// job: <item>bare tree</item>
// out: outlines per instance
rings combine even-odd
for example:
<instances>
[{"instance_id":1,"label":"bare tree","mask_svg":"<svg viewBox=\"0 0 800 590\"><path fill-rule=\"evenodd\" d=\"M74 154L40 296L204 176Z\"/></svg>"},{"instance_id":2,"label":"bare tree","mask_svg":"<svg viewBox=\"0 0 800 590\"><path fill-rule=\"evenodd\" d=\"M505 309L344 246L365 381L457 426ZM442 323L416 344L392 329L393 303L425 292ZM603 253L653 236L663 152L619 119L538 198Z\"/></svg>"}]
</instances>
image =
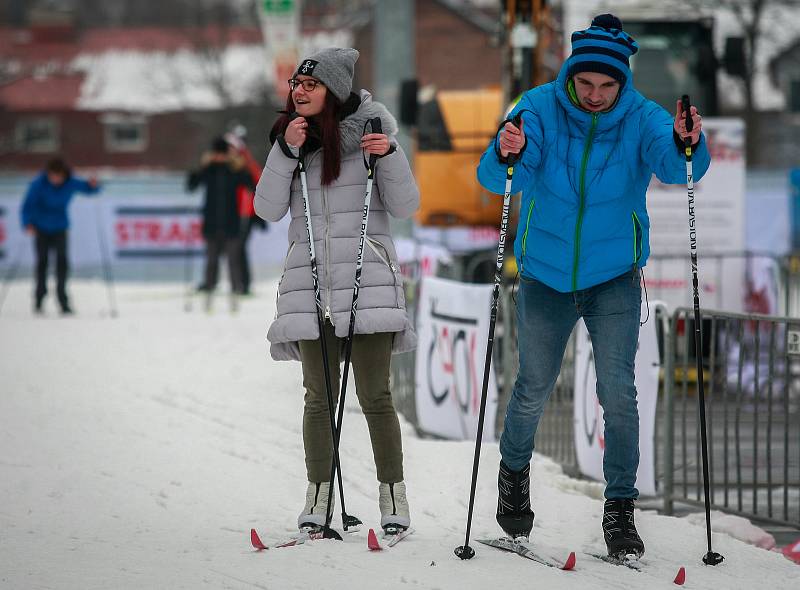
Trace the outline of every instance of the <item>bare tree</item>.
<instances>
[{"instance_id":1,"label":"bare tree","mask_svg":"<svg viewBox=\"0 0 800 590\"><path fill-rule=\"evenodd\" d=\"M193 89L191 84L199 84L211 91L218 105L216 109L192 112L190 116L207 137L220 134L235 121L240 122L253 111L253 106L272 120L272 89L265 72L262 80L249 89L248 107L241 104L241 98L232 90L242 82L236 78L243 74L231 70L228 53L233 45L241 41L237 35L242 22L243 9L248 9L246 2L221 2L217 0L183 0L186 13L185 25L175 31L186 42L186 48L190 55L189 60L195 63L200 74L197 80L185 80L186 69L181 69L174 60L167 58L165 68L172 70L168 77L169 91L182 98L182 102L189 104L188 95ZM258 128L264 127L264 121L256 121ZM257 21L249 20L250 25Z\"/></svg>"},{"instance_id":2,"label":"bare tree","mask_svg":"<svg viewBox=\"0 0 800 590\"><path fill-rule=\"evenodd\" d=\"M733 17L739 28L739 34L744 40L744 62L738 77L740 81L744 102L742 114L750 141L746 142L747 161L753 163L759 162L761 154L757 147L762 131L759 124L762 118L758 116L756 105L755 86L756 76L762 66L762 52L765 48L769 49L764 42L766 34L772 38L792 39L797 36L796 24L799 16L800 0L691 0L693 6L704 12L718 15L723 11Z\"/></svg>"}]
</instances>

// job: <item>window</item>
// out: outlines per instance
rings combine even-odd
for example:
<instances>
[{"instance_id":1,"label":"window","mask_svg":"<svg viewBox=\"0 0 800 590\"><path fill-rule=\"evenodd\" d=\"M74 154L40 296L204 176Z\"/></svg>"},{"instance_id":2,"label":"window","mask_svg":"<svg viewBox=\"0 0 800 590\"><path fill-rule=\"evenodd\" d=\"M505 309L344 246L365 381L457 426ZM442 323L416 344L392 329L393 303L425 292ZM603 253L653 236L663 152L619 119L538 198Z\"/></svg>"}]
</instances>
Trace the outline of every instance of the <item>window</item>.
<instances>
[{"instance_id":1,"label":"window","mask_svg":"<svg viewBox=\"0 0 800 590\"><path fill-rule=\"evenodd\" d=\"M144 116L132 115L108 114L100 118L104 125L104 136L105 148L107 152L143 152L147 148L148 140L147 120Z\"/></svg>"},{"instance_id":2,"label":"window","mask_svg":"<svg viewBox=\"0 0 800 590\"><path fill-rule=\"evenodd\" d=\"M16 144L19 151L35 153L50 153L58 151L60 146L60 131L58 120L54 117L35 117L23 119L17 122L16 129Z\"/></svg>"},{"instance_id":3,"label":"window","mask_svg":"<svg viewBox=\"0 0 800 590\"><path fill-rule=\"evenodd\" d=\"M800 113L800 79L794 79L790 81L789 92L789 111L793 113Z\"/></svg>"}]
</instances>

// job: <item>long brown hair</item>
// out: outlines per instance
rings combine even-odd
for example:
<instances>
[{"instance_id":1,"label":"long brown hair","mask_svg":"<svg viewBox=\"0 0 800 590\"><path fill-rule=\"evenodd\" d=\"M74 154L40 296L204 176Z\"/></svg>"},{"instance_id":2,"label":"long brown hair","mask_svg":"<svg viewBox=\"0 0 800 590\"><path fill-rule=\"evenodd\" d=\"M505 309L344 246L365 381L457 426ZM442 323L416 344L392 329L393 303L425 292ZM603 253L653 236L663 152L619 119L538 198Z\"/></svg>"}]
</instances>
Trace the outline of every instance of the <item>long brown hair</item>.
<instances>
[{"instance_id":1,"label":"long brown hair","mask_svg":"<svg viewBox=\"0 0 800 590\"><path fill-rule=\"evenodd\" d=\"M308 119L307 137L304 147L306 152L321 148L323 152L321 181L323 185L329 185L338 178L341 171L341 138L339 123L341 119L342 103L329 89L326 94L322 112ZM284 114L277 120L273 128L273 134L279 134L284 133L296 110L291 91L287 98Z\"/></svg>"}]
</instances>

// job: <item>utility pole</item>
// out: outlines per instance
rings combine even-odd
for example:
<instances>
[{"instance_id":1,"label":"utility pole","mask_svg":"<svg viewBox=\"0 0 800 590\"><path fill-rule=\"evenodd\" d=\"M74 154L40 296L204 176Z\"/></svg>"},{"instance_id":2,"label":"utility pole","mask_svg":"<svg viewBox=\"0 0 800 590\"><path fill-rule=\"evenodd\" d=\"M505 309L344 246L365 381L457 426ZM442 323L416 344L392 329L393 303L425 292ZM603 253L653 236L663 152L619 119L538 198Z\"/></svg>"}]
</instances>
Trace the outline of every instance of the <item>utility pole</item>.
<instances>
[{"instance_id":1,"label":"utility pole","mask_svg":"<svg viewBox=\"0 0 800 590\"><path fill-rule=\"evenodd\" d=\"M390 112L397 116L399 112L400 85L402 81L416 78L415 55L415 0L377 0L373 8L374 22L373 46L374 62L373 77L375 85L374 91L377 99L386 105ZM408 154L408 135L401 129L400 143Z\"/></svg>"},{"instance_id":2,"label":"utility pole","mask_svg":"<svg viewBox=\"0 0 800 590\"><path fill-rule=\"evenodd\" d=\"M542 66L544 50L544 39L547 33L545 25L549 9L546 0L503 0L506 37L504 91L508 103L525 91L548 81Z\"/></svg>"},{"instance_id":3,"label":"utility pole","mask_svg":"<svg viewBox=\"0 0 800 590\"><path fill-rule=\"evenodd\" d=\"M376 0L373 9L373 68L374 92L376 100L383 102L395 117L399 117L400 109L400 89L402 81L416 78L415 49L416 38L415 31L415 0ZM401 126L397 136L398 141L408 158L412 160L411 140L408 131ZM392 227L397 235L411 235L412 220L398 220L392 219Z\"/></svg>"}]
</instances>

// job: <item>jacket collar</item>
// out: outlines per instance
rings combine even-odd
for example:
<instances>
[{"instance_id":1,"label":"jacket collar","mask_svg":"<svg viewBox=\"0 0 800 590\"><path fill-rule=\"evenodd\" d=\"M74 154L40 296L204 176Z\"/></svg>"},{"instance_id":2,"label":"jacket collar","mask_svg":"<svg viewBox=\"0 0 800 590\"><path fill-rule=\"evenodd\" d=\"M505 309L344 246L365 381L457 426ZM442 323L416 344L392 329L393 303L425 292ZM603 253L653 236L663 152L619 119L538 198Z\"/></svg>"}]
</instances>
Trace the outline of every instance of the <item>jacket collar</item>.
<instances>
[{"instance_id":1,"label":"jacket collar","mask_svg":"<svg viewBox=\"0 0 800 590\"><path fill-rule=\"evenodd\" d=\"M355 108L352 113L344 117L340 124L342 155L360 151L361 138L364 134L365 124L370 120L377 117L381 118L382 132L390 136L395 135L398 130L397 122L382 103L373 100L372 96L367 90L361 90L360 95L352 94L345 105L347 107L351 99L356 98Z\"/></svg>"}]
</instances>

